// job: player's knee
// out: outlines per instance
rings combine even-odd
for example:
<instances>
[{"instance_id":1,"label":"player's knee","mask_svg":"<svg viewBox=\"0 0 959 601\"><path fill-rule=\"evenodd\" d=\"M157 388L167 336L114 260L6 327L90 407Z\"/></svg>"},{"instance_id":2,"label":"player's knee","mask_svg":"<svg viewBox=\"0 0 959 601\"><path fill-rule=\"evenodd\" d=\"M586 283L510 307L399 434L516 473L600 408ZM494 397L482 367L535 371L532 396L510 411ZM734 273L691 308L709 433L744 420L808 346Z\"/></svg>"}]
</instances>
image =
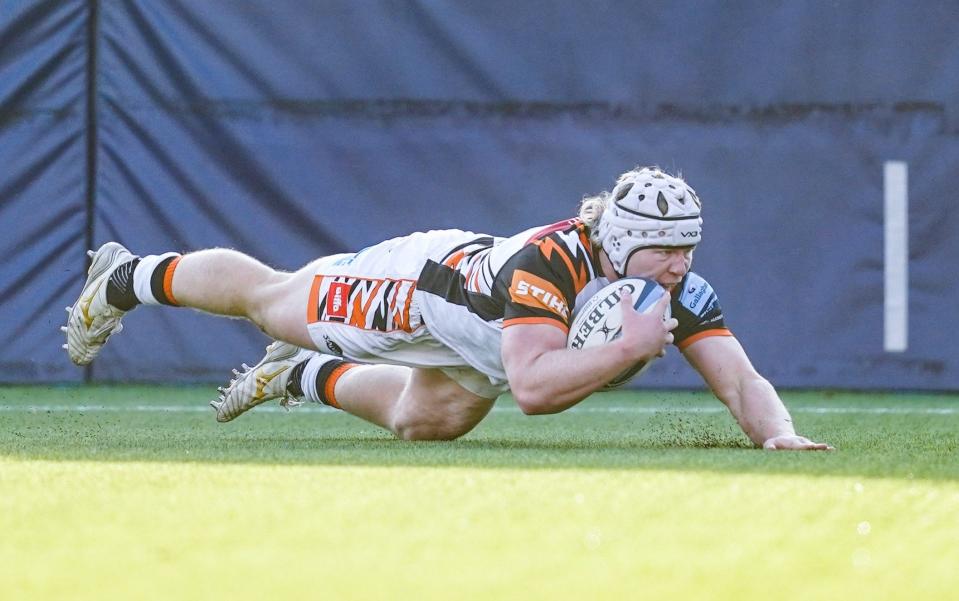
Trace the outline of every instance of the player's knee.
<instances>
[{"instance_id":1,"label":"player's knee","mask_svg":"<svg viewBox=\"0 0 959 601\"><path fill-rule=\"evenodd\" d=\"M406 440L452 440L460 437L472 430L491 409L493 401L469 392L438 369L415 369L407 386L393 413L393 430L399 438Z\"/></svg>"},{"instance_id":2,"label":"player's knee","mask_svg":"<svg viewBox=\"0 0 959 601\"><path fill-rule=\"evenodd\" d=\"M424 441L453 440L469 432L475 424L463 422L459 420L432 420L418 419L414 417L404 417L397 420L394 425L394 431L400 439L412 441Z\"/></svg>"}]
</instances>

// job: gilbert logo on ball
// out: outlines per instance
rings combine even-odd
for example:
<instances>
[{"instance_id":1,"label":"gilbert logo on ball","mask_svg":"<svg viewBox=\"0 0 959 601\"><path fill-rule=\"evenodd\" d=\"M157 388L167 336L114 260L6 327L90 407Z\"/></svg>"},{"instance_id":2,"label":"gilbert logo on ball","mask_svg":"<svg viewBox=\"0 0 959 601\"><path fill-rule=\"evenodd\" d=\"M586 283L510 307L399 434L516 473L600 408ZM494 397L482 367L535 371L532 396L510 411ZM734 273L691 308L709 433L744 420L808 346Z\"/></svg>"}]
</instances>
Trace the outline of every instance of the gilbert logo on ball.
<instances>
[{"instance_id":1,"label":"gilbert logo on ball","mask_svg":"<svg viewBox=\"0 0 959 601\"><path fill-rule=\"evenodd\" d=\"M621 336L622 320L622 311L620 303L623 290L627 290L632 296L634 308L641 313L648 313L666 292L659 284L649 279L634 277L627 277L603 287L575 309L568 336L567 347L573 349L585 349L612 341ZM621 373L605 385L607 389L621 386L647 369L652 362L651 360L640 362ZM667 320L672 314L668 305L662 319Z\"/></svg>"}]
</instances>

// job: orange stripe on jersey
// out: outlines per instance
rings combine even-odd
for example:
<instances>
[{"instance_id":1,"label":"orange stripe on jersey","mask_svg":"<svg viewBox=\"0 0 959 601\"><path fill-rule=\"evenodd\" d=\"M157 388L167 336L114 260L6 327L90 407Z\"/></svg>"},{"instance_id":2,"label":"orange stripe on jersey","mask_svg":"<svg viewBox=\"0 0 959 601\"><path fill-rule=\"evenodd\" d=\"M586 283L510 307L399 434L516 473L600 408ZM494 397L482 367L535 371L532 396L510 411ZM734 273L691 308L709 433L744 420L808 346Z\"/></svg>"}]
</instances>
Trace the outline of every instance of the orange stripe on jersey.
<instances>
[{"instance_id":1,"label":"orange stripe on jersey","mask_svg":"<svg viewBox=\"0 0 959 601\"><path fill-rule=\"evenodd\" d=\"M470 281L469 290L475 291L479 291L479 277L482 270L480 266L474 266L473 270L474 272Z\"/></svg>"},{"instance_id":2,"label":"orange stripe on jersey","mask_svg":"<svg viewBox=\"0 0 959 601\"><path fill-rule=\"evenodd\" d=\"M585 265L581 265L578 273L574 266L573 261L565 245L561 245L551 238L546 238L532 242L539 248L541 252L548 261L555 251L562 259L574 283L574 288L577 293L584 287L587 282L588 276L585 270Z\"/></svg>"},{"instance_id":3,"label":"orange stripe on jersey","mask_svg":"<svg viewBox=\"0 0 959 601\"><path fill-rule=\"evenodd\" d=\"M574 289L577 294L585 287L589 280L589 277L587 272L585 263L581 263L579 267L579 272L571 275L573 275Z\"/></svg>"},{"instance_id":4,"label":"orange stripe on jersey","mask_svg":"<svg viewBox=\"0 0 959 601\"><path fill-rule=\"evenodd\" d=\"M706 330L695 334L678 343L677 347L680 349L684 349L696 341L706 338L716 336L731 336L733 335L731 331L725 328L718 328L714 329Z\"/></svg>"},{"instance_id":5,"label":"orange stripe on jersey","mask_svg":"<svg viewBox=\"0 0 959 601\"><path fill-rule=\"evenodd\" d=\"M504 328L514 325L536 325L541 324L550 325L562 330L564 333L568 333L568 327L556 319L543 317L521 317L519 318L514 318L503 321L503 328Z\"/></svg>"},{"instance_id":6,"label":"orange stripe on jersey","mask_svg":"<svg viewBox=\"0 0 959 601\"><path fill-rule=\"evenodd\" d=\"M173 294L172 286L174 271L182 257L183 256L178 256L172 260L167 267L164 273L163 284L163 290L165 297L174 305L179 305Z\"/></svg>"},{"instance_id":7,"label":"orange stripe on jersey","mask_svg":"<svg viewBox=\"0 0 959 601\"><path fill-rule=\"evenodd\" d=\"M588 246L588 237L586 227L582 222L578 222L576 226L576 230L580 240L583 244Z\"/></svg>"},{"instance_id":8,"label":"orange stripe on jersey","mask_svg":"<svg viewBox=\"0 0 959 601\"><path fill-rule=\"evenodd\" d=\"M569 316L569 308L564 297L554 285L544 279L526 271L517 269L514 273L509 290L510 297L513 302L537 309L548 311L558 316L565 323Z\"/></svg>"},{"instance_id":9,"label":"orange stripe on jersey","mask_svg":"<svg viewBox=\"0 0 959 601\"><path fill-rule=\"evenodd\" d=\"M580 224L577 228L580 242L590 253L592 256L592 249L593 247L585 228L584 224Z\"/></svg>"},{"instance_id":10,"label":"orange stripe on jersey","mask_svg":"<svg viewBox=\"0 0 959 601\"><path fill-rule=\"evenodd\" d=\"M467 252L464 250L461 250L448 257L442 264L455 269L465 256Z\"/></svg>"},{"instance_id":11,"label":"orange stripe on jersey","mask_svg":"<svg viewBox=\"0 0 959 601\"><path fill-rule=\"evenodd\" d=\"M533 241L533 244L537 246L542 254L547 260L551 259L554 252L558 253L564 261L571 272L573 271L572 266L572 261L565 249L565 247L552 238L545 238Z\"/></svg>"},{"instance_id":12,"label":"orange stripe on jersey","mask_svg":"<svg viewBox=\"0 0 959 601\"><path fill-rule=\"evenodd\" d=\"M568 248L563 244L558 243L552 238L543 238L538 240L534 240L532 244L536 245L547 260L550 260L555 251L562 259L573 282L576 294L583 289L588 281L588 275L585 264L581 263L578 271L574 266L573 259ZM582 230L580 230L579 235L581 243L585 238L584 249L590 252L590 245Z\"/></svg>"}]
</instances>

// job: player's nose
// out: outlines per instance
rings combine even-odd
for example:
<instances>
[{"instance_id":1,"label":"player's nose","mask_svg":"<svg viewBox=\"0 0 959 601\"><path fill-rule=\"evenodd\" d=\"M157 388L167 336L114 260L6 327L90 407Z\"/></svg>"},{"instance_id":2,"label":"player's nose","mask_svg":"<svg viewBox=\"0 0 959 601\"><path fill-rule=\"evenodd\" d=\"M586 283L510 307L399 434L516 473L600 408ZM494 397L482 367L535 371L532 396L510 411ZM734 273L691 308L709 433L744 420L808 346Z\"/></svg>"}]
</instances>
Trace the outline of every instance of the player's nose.
<instances>
[{"instance_id":1,"label":"player's nose","mask_svg":"<svg viewBox=\"0 0 959 601\"><path fill-rule=\"evenodd\" d=\"M679 276L683 276L688 272L689 264L684 256L673 256L669 268L671 273Z\"/></svg>"}]
</instances>

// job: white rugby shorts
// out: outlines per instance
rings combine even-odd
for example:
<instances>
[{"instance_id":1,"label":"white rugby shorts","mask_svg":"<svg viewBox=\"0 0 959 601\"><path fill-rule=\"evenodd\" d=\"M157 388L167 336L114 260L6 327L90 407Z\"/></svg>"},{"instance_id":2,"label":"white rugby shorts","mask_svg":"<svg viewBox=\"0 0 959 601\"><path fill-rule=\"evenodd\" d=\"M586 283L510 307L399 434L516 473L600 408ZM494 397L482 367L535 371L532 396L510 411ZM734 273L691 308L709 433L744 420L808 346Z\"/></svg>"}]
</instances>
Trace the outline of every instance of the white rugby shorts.
<instances>
[{"instance_id":1,"label":"white rugby shorts","mask_svg":"<svg viewBox=\"0 0 959 601\"><path fill-rule=\"evenodd\" d=\"M317 260L307 307L308 330L317 350L353 361L369 363L383 363L425 368L438 368L464 388L484 398L495 398L507 389L501 381L495 381L472 367L457 353L433 337L423 319L420 308L422 291L416 291L416 281L427 259L442 255L457 242L462 233L451 232L419 233L386 241L355 253L333 255Z\"/></svg>"}]
</instances>

